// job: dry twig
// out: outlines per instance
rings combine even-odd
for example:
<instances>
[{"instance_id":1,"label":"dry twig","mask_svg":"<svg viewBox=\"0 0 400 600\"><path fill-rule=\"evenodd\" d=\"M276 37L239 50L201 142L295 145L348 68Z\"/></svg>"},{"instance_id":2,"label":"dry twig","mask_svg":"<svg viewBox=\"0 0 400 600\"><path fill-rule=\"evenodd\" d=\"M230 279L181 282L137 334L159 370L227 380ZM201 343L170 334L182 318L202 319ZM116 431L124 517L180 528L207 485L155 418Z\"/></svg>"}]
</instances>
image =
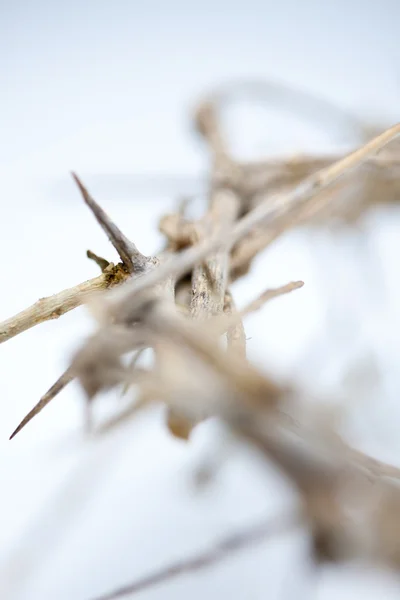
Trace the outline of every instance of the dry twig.
<instances>
[{"instance_id":1,"label":"dry twig","mask_svg":"<svg viewBox=\"0 0 400 600\"><path fill-rule=\"evenodd\" d=\"M0 343L7 341L13 337L39 324L52 319L56 319L86 302L89 297L95 293L112 287L126 280L128 275L122 265L111 265L99 276L47 298L42 298L30 307L22 311L13 317L6 320L0 323Z\"/></svg>"},{"instance_id":2,"label":"dry twig","mask_svg":"<svg viewBox=\"0 0 400 600\"><path fill-rule=\"evenodd\" d=\"M116 590L97 598L97 600L115 600L139 593L162 583L166 583L178 577L196 572L225 560L236 553L262 543L278 535L292 530L301 524L300 516L289 516L269 518L243 531L229 536L210 549L197 554L192 558L185 559L151 574L130 584L123 586Z\"/></svg>"}]
</instances>

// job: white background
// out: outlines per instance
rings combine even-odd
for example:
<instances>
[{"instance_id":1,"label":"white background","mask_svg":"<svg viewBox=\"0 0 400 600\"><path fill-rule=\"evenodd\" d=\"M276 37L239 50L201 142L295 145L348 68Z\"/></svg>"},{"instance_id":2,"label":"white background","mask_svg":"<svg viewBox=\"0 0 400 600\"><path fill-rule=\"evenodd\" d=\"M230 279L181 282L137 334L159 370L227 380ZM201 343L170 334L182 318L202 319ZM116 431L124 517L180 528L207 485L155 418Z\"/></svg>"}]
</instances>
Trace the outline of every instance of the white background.
<instances>
[{"instance_id":1,"label":"white background","mask_svg":"<svg viewBox=\"0 0 400 600\"><path fill-rule=\"evenodd\" d=\"M96 267L84 257L87 247L114 260L115 255L75 190L68 172L76 169L98 200L145 254L158 250L157 217L174 206L179 189L161 186L159 175L190 179L206 172L208 155L190 130L190 113L197 99L215 85L241 78L278 80L326 98L358 116L386 125L398 120L400 97L398 27L400 12L397 0L376 2L259 1L235 2L112 2L28 2L0 3L0 139L1 273L0 318L6 318L38 299L96 275ZM159 412L143 415L133 425L102 441L86 440L83 434L83 397L73 384L11 443L7 438L21 418L56 379L92 324L82 308L24 334L0 346L0 593L6 600L87 600L212 543L225 533L290 504L294 500L288 485L245 450L233 454L210 489L196 493L192 482L194 466L218 449L219 430L214 423L201 425L188 445L169 439ZM343 244L296 232L267 251L249 278L236 287L240 305L265 288L301 278L307 283L301 291L277 301L247 322L249 355L277 378L295 380L343 405L352 396L344 425L351 440L379 457L399 463L397 375L398 339L398 216L393 212L372 216L365 224L372 250L343 234ZM322 580L310 574L304 536L288 536L210 569L142 594L142 598L227 597L238 599L309 597L337 598L358 593L373 598L382 592L373 576L340 570L326 571ZM236 113L231 120L243 148L254 153L291 153L349 143L334 126L326 131L291 115L257 108ZM354 400L351 384L344 385L345 368L354 359L362 366L364 387ZM327 296L340 303L343 329L330 325L325 310ZM387 583L386 598L400 591ZM111 395L101 401L113 407L117 400ZM140 191L135 176L148 177Z\"/></svg>"}]
</instances>

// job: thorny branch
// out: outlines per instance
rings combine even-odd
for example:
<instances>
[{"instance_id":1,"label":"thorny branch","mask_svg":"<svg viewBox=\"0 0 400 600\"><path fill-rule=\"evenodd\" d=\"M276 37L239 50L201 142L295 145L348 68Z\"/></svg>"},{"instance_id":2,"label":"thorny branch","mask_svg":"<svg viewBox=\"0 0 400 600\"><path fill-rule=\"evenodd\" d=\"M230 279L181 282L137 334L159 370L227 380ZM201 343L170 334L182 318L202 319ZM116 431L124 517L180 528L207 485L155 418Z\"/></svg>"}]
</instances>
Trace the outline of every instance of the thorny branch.
<instances>
[{"instance_id":1,"label":"thorny branch","mask_svg":"<svg viewBox=\"0 0 400 600\"><path fill-rule=\"evenodd\" d=\"M235 253L235 248L246 236L250 235L251 250L244 253L243 259L237 260L238 250L232 268L240 272L241 266L247 265L245 272L247 272L248 262L260 251L276 238L276 227L279 235L297 223L301 223L303 214L302 208L309 209L307 200L313 200L316 195L334 182L341 176L370 158L373 153L381 149L400 133L400 125L395 125L359 150L310 177L285 196L268 198L237 223L231 232L229 243L222 243L219 237L215 236L191 248L161 269L154 273L152 279L146 278L146 285L154 285L164 278L171 272L175 271L177 276L183 276L193 264L202 260L211 252L221 247L231 247ZM56 318L77 307L87 300L88 295L126 281L128 275L125 271L126 264L111 267L108 273L47 298L42 299L27 309L0 324L0 344L28 329L47 320ZM270 221L272 230L261 234L254 246L254 229L259 226L265 227ZM320 198L311 217L324 212L325 205L324 198ZM379 195L379 201L383 202L385 198L389 201L395 195L392 188L389 195ZM226 183L228 188L235 188L239 186L233 181ZM336 202L336 194L329 198L329 206ZM352 209L345 206L344 215ZM137 265L144 265L141 258ZM280 218L284 218L286 222L280 222ZM233 172L237 169L233 163ZM242 176L246 181L246 172ZM258 198L258 194L253 195Z\"/></svg>"},{"instance_id":2,"label":"thorny branch","mask_svg":"<svg viewBox=\"0 0 400 600\"><path fill-rule=\"evenodd\" d=\"M365 142L371 131L360 127L361 146L344 157L301 157L297 159L243 163L233 158L220 125L219 109L230 93L216 93L201 103L195 115L195 126L206 142L212 159L207 211L199 221L189 221L181 205L175 213L161 218L159 227L166 239L166 248L154 256L144 256L101 208L76 175L72 174L85 202L119 254L121 263L116 266L88 251L88 256L103 270L99 277L47 298L0 324L0 343L48 319L55 318L85 302L90 302L93 293L116 287L120 288L96 297L92 310L98 321L98 329L82 346L65 372L15 429L12 438L75 377L92 404L100 390L134 386L139 398L102 428L103 433L127 420L149 402L164 402L167 407L167 424L172 434L187 439L194 425L211 415L224 421L234 433L256 448L295 485L313 537L316 561L364 558L400 569L400 539L397 516L400 509L400 469L378 461L348 446L334 431L322 432L295 417L302 393L293 381L285 386L262 374L246 358L246 338L242 318L262 307L269 300L300 288L304 282L293 282L265 292L243 309L237 310L232 294L232 283L247 272L255 255L292 227L342 221L353 223L373 204L390 201L399 190L400 144L389 144L400 134L400 123L392 127ZM217 561L226 555L270 535L271 523L247 532L194 559L159 572L103 598L118 598ZM127 354L151 347L155 358L149 370L122 362ZM226 335L226 349L220 346L221 337Z\"/></svg>"}]
</instances>

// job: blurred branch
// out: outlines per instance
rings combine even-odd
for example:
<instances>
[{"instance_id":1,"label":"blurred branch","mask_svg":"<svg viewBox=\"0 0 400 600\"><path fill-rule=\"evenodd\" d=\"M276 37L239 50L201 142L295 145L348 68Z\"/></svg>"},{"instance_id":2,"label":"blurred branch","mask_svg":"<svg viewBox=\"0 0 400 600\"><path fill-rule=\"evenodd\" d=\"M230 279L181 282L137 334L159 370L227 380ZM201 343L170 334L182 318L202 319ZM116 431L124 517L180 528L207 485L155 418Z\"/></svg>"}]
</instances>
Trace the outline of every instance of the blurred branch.
<instances>
[{"instance_id":1,"label":"blurred branch","mask_svg":"<svg viewBox=\"0 0 400 600\"><path fill-rule=\"evenodd\" d=\"M396 137L400 131L400 124L390 128L354 152L307 178L291 191L281 195L278 194L257 206L235 224L226 240L221 240L221 235L215 235L173 257L151 273L136 283L134 293L159 283L169 275L174 274L177 278L183 276L197 263L205 259L208 254L219 250L231 248L239 242L257 226L278 227L280 233L291 227L304 210L309 208L314 196L329 186L346 173L366 161ZM89 294L114 286L126 280L130 274L126 272L126 265L111 266L110 270L105 272L100 276L50 297L42 299L29 308L0 324L0 344L32 327L49 319L55 319L85 302ZM121 249L127 238L115 230L102 211L101 217L98 208L94 209L95 203L81 183L80 188L87 204L97 212L99 221L113 239L127 261L128 266L132 268L128 254L138 257L138 265L143 267L145 259L131 242L128 250ZM327 199L322 196L312 209L317 213L325 208ZM129 284L123 295L127 298L129 294ZM334 201L329 196L329 202Z\"/></svg>"},{"instance_id":2,"label":"blurred branch","mask_svg":"<svg viewBox=\"0 0 400 600\"><path fill-rule=\"evenodd\" d=\"M114 600L136 594L160 584L167 583L178 577L193 573L217 564L237 553L263 543L279 534L286 533L293 530L300 525L302 521L299 515L286 515L266 519L240 532L230 535L208 550L197 554L191 558L184 559L138 580L133 583L125 585L114 591L99 597L95 600Z\"/></svg>"},{"instance_id":3,"label":"blurred branch","mask_svg":"<svg viewBox=\"0 0 400 600\"><path fill-rule=\"evenodd\" d=\"M280 296L285 295L303 287L305 282L301 281L295 281L273 289L269 289L265 291L259 296L254 300L244 307L240 312L241 316L246 316L251 313L255 312L259 310L269 301L275 298Z\"/></svg>"},{"instance_id":4,"label":"blurred branch","mask_svg":"<svg viewBox=\"0 0 400 600\"><path fill-rule=\"evenodd\" d=\"M289 479L298 492L313 537L315 561L359 559L372 560L400 570L400 536L398 520L400 509L400 487L388 478L400 479L400 469L380 462L348 446L338 435L308 422L296 421L294 407L300 406L301 390L293 383L285 386L247 361L242 317L261 308L267 301L300 288L304 282L293 282L264 293L239 312L231 295L232 281L247 271L254 256L284 232L300 224L316 224L339 215L343 220L359 217L368 206L383 199L376 191L377 182L393 180L398 186L398 146L386 153L381 150L400 133L400 124L395 125L343 158L315 157L245 164L233 159L223 134L215 95L199 105L194 123L208 145L213 160L207 211L201 219L189 222L181 205L173 215L164 216L158 224L166 239L166 249L155 256L145 257L96 202L77 176L73 175L84 200L123 261L117 267L92 253L88 254L104 271L100 277L38 302L32 307L0 325L0 342L42 321L57 317L87 300L90 293L126 283L111 294L98 296L92 307L99 329L80 347L67 370L16 428L14 436L75 377L86 395L88 414L97 393L119 386L136 385L138 399L100 429L101 434L127 421L149 402L165 402L168 411L167 422L171 433L187 440L194 425L207 417L217 417ZM215 548L153 574L106 596L102 600L122 597L218 562L232 553L300 523L299 515L262 523L224 540ZM153 349L154 359L151 369L140 369L133 363L126 367L126 355L144 348ZM359 166L365 166L355 184L344 178ZM220 348L220 336L227 333L227 352Z\"/></svg>"},{"instance_id":5,"label":"blurred branch","mask_svg":"<svg viewBox=\"0 0 400 600\"><path fill-rule=\"evenodd\" d=\"M166 277L171 276L178 279L188 273L194 265L204 260L210 253L226 249L230 249L257 226L282 228L289 229L301 214L312 205L314 213L324 209L326 205L326 200L323 196L315 201L317 194L345 175L349 171L356 168L372 155L384 147L400 133L400 124L397 124L349 155L306 179L292 190L284 194L276 194L266 201L258 205L235 224L231 230L221 240L221 235L212 235L196 245L184 250L177 255L171 257L160 266L133 283L128 282L123 289L116 292L114 303L109 305L110 313L119 314L124 311L123 306L131 306L138 294L162 282Z\"/></svg>"}]
</instances>

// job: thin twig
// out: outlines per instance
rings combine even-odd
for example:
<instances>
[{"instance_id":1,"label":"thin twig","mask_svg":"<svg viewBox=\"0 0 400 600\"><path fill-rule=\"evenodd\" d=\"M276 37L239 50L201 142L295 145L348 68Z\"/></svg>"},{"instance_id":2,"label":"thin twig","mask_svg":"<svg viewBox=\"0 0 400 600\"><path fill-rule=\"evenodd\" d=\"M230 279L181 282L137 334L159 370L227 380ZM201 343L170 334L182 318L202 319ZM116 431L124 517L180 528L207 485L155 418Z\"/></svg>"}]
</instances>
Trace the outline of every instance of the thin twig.
<instances>
[{"instance_id":1,"label":"thin twig","mask_svg":"<svg viewBox=\"0 0 400 600\"><path fill-rule=\"evenodd\" d=\"M226 306L225 315L214 319L210 323L207 328L211 334L220 335L237 326L241 327L242 319L252 313L262 308L268 301L301 288L305 283L301 281L295 281L276 288L269 288L263 292L243 308L239 310L240 309L229 310L230 301L228 297L226 300L227 304ZM244 333L240 333L239 335L240 339Z\"/></svg>"},{"instance_id":2,"label":"thin twig","mask_svg":"<svg viewBox=\"0 0 400 600\"><path fill-rule=\"evenodd\" d=\"M14 316L0 323L0 343L5 342L15 336L39 324L52 319L56 319L86 302L89 297L96 292L104 290L125 281L129 275L121 264L115 265L110 264L108 269L104 273L97 277L84 282L74 287L64 290L59 293L39 300L33 305Z\"/></svg>"},{"instance_id":3,"label":"thin twig","mask_svg":"<svg viewBox=\"0 0 400 600\"><path fill-rule=\"evenodd\" d=\"M296 514L265 519L259 523L227 537L213 547L196 555L191 558L180 561L147 576L133 583L123 586L112 592L97 598L96 600L114 600L135 594L160 584L168 582L178 577L189 574L219 563L236 553L262 543L278 534L286 533L295 529L303 522L300 516Z\"/></svg>"},{"instance_id":4,"label":"thin twig","mask_svg":"<svg viewBox=\"0 0 400 600\"><path fill-rule=\"evenodd\" d=\"M357 116L334 104L324 98L279 81L252 80L244 79L224 84L215 89L201 105L207 104L215 115L238 98L244 97L257 100L284 110L299 113L322 126L333 125L332 130L337 134L339 129L347 135L350 131L361 143L376 135L383 128L374 123L363 122Z\"/></svg>"},{"instance_id":5,"label":"thin twig","mask_svg":"<svg viewBox=\"0 0 400 600\"><path fill-rule=\"evenodd\" d=\"M275 298L292 292L303 287L305 282L301 281L294 281L296 282L291 282L280 287L266 290L262 294L252 301L247 305L240 311L240 315L244 317L251 313L255 312L262 308L267 302Z\"/></svg>"}]
</instances>

